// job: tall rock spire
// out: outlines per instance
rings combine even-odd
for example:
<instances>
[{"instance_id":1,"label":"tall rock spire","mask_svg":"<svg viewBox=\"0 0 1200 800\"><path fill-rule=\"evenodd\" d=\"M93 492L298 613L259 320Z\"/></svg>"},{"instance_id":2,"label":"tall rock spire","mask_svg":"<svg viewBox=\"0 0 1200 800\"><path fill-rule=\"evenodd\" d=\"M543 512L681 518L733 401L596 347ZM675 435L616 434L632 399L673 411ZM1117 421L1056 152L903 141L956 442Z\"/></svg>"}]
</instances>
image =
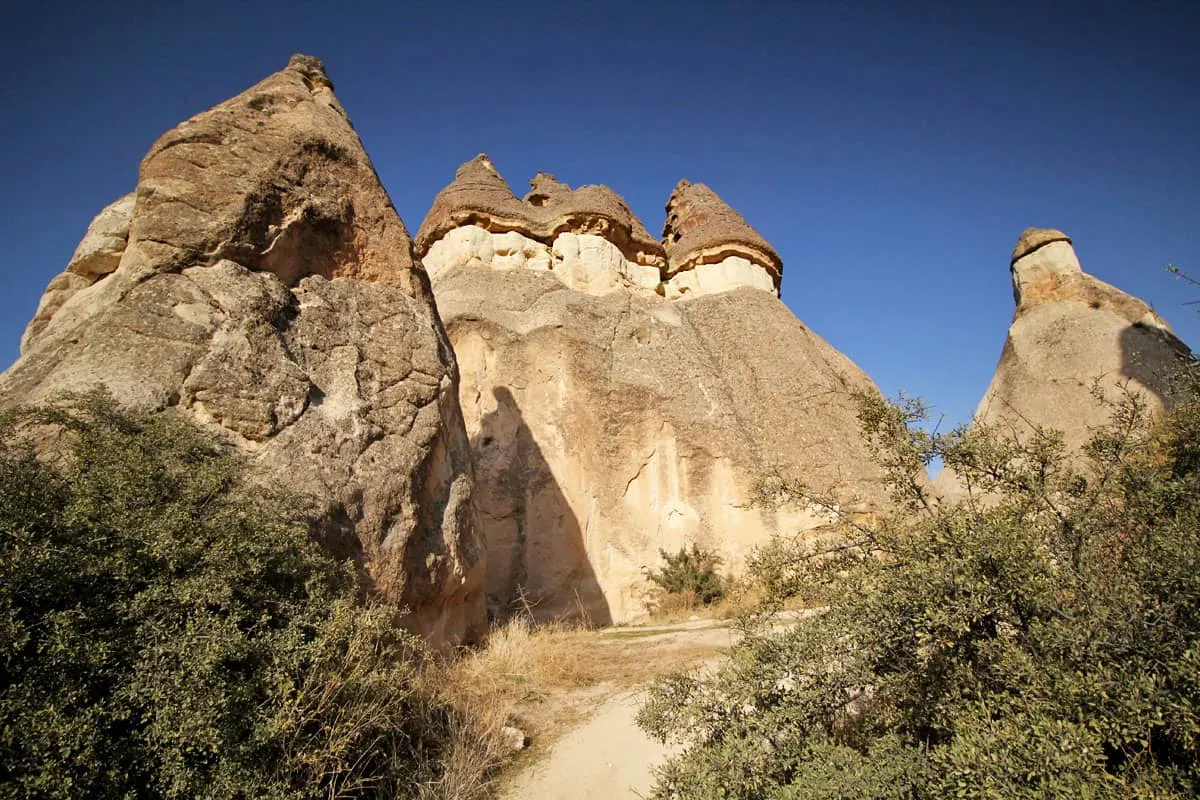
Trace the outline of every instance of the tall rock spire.
<instances>
[{"instance_id":1,"label":"tall rock spire","mask_svg":"<svg viewBox=\"0 0 1200 800\"><path fill-rule=\"evenodd\" d=\"M1167 324L1147 304L1083 271L1069 236L1056 229L1029 228L1021 234L1009 261L1016 309L994 376L975 414L973 425L1001 425L1005 431L1025 435L1034 427L1062 431L1068 447L1076 453L1098 428L1110 422L1111 407L1096 396L1115 402L1126 390L1140 394L1154 414L1173 404L1173 381L1182 360L1190 353ZM945 495L954 495L964 490L959 477L946 469L935 483Z\"/></svg>"}]
</instances>

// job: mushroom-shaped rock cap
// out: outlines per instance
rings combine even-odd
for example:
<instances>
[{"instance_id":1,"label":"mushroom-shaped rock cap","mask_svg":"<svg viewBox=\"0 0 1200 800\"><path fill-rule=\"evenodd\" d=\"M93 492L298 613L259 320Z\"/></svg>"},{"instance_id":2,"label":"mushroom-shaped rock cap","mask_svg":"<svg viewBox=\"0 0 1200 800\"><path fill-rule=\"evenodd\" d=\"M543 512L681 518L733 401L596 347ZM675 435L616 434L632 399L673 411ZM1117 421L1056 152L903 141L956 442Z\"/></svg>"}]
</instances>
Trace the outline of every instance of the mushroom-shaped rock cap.
<instances>
[{"instance_id":1,"label":"mushroom-shaped rock cap","mask_svg":"<svg viewBox=\"0 0 1200 800\"><path fill-rule=\"evenodd\" d=\"M416 240L418 252L423 255L434 242L456 227L478 223L497 230L519 230L526 225L526 214L520 202L485 154L480 154L458 168L453 182L440 191L417 233Z\"/></svg>"},{"instance_id":2,"label":"mushroom-shaped rock cap","mask_svg":"<svg viewBox=\"0 0 1200 800\"><path fill-rule=\"evenodd\" d=\"M424 255L432 244L458 226L477 225L493 232L517 231L533 239L549 243L561 232L599 233L614 243L629 260L643 263L665 260L662 247L616 192L606 186L588 185L574 190L548 173L539 173L530 181L531 190L522 201L517 198L486 155L482 154L458 168L455 180L439 193L418 232L416 240L418 252Z\"/></svg>"},{"instance_id":3,"label":"mushroom-shaped rock cap","mask_svg":"<svg viewBox=\"0 0 1200 800\"><path fill-rule=\"evenodd\" d=\"M666 206L668 216L663 230L663 243L668 256L670 274L693 267L697 264L720 260L728 255L744 255L769 270L778 287L782 272L782 259L760 234L738 213L727 204L708 185L681 180L672 193Z\"/></svg>"},{"instance_id":4,"label":"mushroom-shaped rock cap","mask_svg":"<svg viewBox=\"0 0 1200 800\"><path fill-rule=\"evenodd\" d=\"M1031 227L1024 230L1020 236L1013 251L1010 263L1014 263L1044 246L1053 242L1064 242L1068 244L1072 243L1071 238L1060 230L1044 228L1037 228Z\"/></svg>"}]
</instances>

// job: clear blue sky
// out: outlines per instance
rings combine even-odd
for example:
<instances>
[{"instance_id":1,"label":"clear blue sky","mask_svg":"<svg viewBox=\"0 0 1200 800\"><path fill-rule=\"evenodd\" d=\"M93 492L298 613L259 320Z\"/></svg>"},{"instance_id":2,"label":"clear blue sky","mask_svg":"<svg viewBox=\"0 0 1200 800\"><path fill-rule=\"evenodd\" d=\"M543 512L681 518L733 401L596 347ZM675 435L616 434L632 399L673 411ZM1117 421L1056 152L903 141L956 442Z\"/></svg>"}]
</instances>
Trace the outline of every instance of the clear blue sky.
<instances>
[{"instance_id":1,"label":"clear blue sky","mask_svg":"<svg viewBox=\"0 0 1200 800\"><path fill-rule=\"evenodd\" d=\"M1152 303L1192 346L1200 344L1200 323L1184 301L1198 295L1163 273L1168 261L1200 269L1200 3L637 3L403 3L215 2L22 4L7 9L0 41L3 99L0 237L6 244L0 287L0 367L16 359L18 339L46 282L61 270L95 212L134 186L138 161L156 137L182 120L240 91L302 52L322 58L408 229L415 231L433 198L461 162L486 151L519 194L535 171L545 170L572 184L607 183L623 195L652 231L661 230L664 201L679 178L707 182L769 239L785 259L783 297L796 315L862 366L885 391L919 393L955 422L968 420L993 371L1013 311L1007 259L1020 230L1030 225L1061 228L1072 235L1086 270Z\"/></svg>"}]
</instances>

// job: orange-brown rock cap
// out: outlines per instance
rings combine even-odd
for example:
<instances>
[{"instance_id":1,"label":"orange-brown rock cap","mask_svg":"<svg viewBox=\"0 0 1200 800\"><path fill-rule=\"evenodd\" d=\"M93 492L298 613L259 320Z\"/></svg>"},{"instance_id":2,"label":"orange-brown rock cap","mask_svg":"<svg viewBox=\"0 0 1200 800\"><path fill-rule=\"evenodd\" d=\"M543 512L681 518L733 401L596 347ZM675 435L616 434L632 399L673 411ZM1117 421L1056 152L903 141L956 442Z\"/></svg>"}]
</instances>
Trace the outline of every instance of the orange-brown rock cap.
<instances>
[{"instance_id":1,"label":"orange-brown rock cap","mask_svg":"<svg viewBox=\"0 0 1200 800\"><path fill-rule=\"evenodd\" d=\"M782 261L779 255L749 223L705 184L681 180L672 193L666 205L667 217L663 232L663 244L668 257L670 275L699 264L718 261L729 255L743 255L769 270L778 288L782 273Z\"/></svg>"},{"instance_id":2,"label":"orange-brown rock cap","mask_svg":"<svg viewBox=\"0 0 1200 800\"><path fill-rule=\"evenodd\" d=\"M1072 239L1062 231L1055 229L1030 227L1024 230L1020 236L1012 253L1010 264L1014 264L1022 258L1048 244L1055 242L1065 242L1072 245Z\"/></svg>"},{"instance_id":3,"label":"orange-brown rock cap","mask_svg":"<svg viewBox=\"0 0 1200 800\"><path fill-rule=\"evenodd\" d=\"M550 243L561 232L596 233L612 241L630 261L642 263L665 260L663 249L619 195L606 185L588 185L574 189L547 173L539 173L530 181L531 190L524 199L518 199L486 155L482 153L458 168L454 181L439 193L417 233L416 244L419 253L424 255L432 244L456 227L477 225L493 232L517 231L535 240Z\"/></svg>"}]
</instances>

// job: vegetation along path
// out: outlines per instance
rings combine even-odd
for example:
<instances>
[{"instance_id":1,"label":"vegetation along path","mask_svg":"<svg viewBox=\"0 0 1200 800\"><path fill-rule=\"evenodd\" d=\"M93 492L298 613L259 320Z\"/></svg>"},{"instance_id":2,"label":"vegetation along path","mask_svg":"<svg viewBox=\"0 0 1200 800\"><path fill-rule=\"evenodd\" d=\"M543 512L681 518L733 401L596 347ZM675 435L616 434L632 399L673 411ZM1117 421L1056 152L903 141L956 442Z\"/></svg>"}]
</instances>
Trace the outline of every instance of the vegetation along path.
<instances>
[{"instance_id":1,"label":"vegetation along path","mask_svg":"<svg viewBox=\"0 0 1200 800\"><path fill-rule=\"evenodd\" d=\"M551 702L564 706L586 705L566 730L561 730L547 742L539 742L511 767L500 794L501 800L590 800L645 797L653 785L653 769L667 758L672 750L650 737L636 725L636 716L644 698L642 686L653 678L684 666L709 664L734 642L737 633L726 621L692 620L683 623L650 627L610 628L594 633L593 651L579 656L606 662L612 679L597 686L583 687L564 692Z\"/></svg>"}]
</instances>

